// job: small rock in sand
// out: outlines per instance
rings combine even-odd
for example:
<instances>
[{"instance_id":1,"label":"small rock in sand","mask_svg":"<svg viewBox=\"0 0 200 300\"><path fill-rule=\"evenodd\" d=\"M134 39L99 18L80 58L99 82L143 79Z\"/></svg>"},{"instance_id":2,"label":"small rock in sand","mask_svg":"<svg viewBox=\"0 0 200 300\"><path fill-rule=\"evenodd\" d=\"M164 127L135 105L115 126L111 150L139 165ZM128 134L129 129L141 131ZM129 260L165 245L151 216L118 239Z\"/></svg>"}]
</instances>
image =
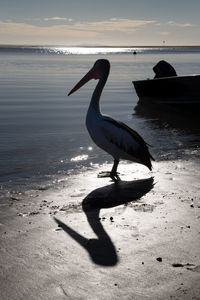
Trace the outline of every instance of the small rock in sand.
<instances>
[{"instance_id":1,"label":"small rock in sand","mask_svg":"<svg viewBox=\"0 0 200 300\"><path fill-rule=\"evenodd\" d=\"M184 265L180 263L173 263L172 266L175 267L184 267Z\"/></svg>"},{"instance_id":2,"label":"small rock in sand","mask_svg":"<svg viewBox=\"0 0 200 300\"><path fill-rule=\"evenodd\" d=\"M158 260L156 261L162 262L162 257L159 257L155 259Z\"/></svg>"}]
</instances>

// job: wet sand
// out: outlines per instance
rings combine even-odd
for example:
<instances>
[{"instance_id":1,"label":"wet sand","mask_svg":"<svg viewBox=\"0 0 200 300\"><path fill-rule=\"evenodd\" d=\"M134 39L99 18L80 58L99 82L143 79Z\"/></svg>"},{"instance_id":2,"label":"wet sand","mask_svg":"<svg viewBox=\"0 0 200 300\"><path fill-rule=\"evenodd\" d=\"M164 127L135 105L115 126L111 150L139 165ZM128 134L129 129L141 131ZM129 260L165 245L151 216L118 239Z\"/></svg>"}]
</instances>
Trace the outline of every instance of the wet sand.
<instances>
[{"instance_id":1,"label":"wet sand","mask_svg":"<svg viewBox=\"0 0 200 300\"><path fill-rule=\"evenodd\" d=\"M200 170L195 160L178 160L172 161L155 162L153 172L149 172L145 167L135 164L120 164L119 169L122 181L117 184L110 182L108 178L97 178L97 173L103 170L109 170L110 165L106 165L67 177L48 189L42 187L38 190L30 191L20 195L11 194L9 201L1 202L0 221L0 232L1 236L0 251L0 288L2 300L9 299L117 299L200 299L200 210L199 187Z\"/></svg>"}]
</instances>

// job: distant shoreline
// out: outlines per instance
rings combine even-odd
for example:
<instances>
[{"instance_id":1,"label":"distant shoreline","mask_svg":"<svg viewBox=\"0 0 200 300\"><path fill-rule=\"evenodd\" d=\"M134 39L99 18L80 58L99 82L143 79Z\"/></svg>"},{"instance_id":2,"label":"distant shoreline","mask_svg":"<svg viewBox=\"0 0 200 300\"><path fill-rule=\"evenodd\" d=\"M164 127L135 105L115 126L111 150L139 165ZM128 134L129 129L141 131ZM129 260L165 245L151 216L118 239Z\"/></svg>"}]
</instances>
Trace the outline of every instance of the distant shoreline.
<instances>
[{"instance_id":1,"label":"distant shoreline","mask_svg":"<svg viewBox=\"0 0 200 300\"><path fill-rule=\"evenodd\" d=\"M165 48L199 48L200 46L200 45L178 45L157 45L135 46L131 46L124 45L126 46L121 45L117 46L107 45L103 46L87 45L69 45L71 46L63 45L24 45L6 44L2 44L1 46L0 44L0 48L49 48L47 47L56 48L134 48L132 49L137 48Z\"/></svg>"}]
</instances>

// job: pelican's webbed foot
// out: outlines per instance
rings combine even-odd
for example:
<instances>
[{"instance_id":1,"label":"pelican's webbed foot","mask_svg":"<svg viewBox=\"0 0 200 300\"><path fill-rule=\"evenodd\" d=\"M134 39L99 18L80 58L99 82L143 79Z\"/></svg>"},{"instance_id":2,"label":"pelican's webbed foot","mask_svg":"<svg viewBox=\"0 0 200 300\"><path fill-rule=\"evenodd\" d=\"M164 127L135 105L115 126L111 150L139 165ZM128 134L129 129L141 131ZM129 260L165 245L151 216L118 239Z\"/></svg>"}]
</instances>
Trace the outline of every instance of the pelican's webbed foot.
<instances>
[{"instance_id":1,"label":"pelican's webbed foot","mask_svg":"<svg viewBox=\"0 0 200 300\"><path fill-rule=\"evenodd\" d=\"M114 158L114 163L111 171L109 172L100 172L98 175L99 178L110 177L115 183L119 181L120 181L119 172L118 174L117 169L119 162L119 160L115 159Z\"/></svg>"},{"instance_id":2,"label":"pelican's webbed foot","mask_svg":"<svg viewBox=\"0 0 200 300\"><path fill-rule=\"evenodd\" d=\"M120 173L116 172L117 173L110 172L110 176L112 180L116 183L120 181L120 178L118 174Z\"/></svg>"},{"instance_id":3,"label":"pelican's webbed foot","mask_svg":"<svg viewBox=\"0 0 200 300\"><path fill-rule=\"evenodd\" d=\"M104 172L100 172L98 175L98 178L101 178L110 177L114 182L118 182L120 179L119 174L118 172L114 172L110 171L112 172L106 171L102 171Z\"/></svg>"}]
</instances>

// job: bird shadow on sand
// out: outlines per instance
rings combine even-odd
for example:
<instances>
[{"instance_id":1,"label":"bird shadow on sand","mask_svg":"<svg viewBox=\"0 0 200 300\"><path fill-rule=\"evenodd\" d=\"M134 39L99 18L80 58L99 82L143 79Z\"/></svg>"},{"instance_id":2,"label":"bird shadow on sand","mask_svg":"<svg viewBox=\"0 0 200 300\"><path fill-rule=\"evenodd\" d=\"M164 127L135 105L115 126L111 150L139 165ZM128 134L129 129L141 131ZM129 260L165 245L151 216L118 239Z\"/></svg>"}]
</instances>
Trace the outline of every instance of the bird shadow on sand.
<instances>
[{"instance_id":1,"label":"bird shadow on sand","mask_svg":"<svg viewBox=\"0 0 200 300\"><path fill-rule=\"evenodd\" d=\"M53 218L59 226L72 238L78 243L87 251L90 256L91 260L96 264L104 266L113 266L117 264L119 259L118 260L117 252L113 243L111 239L105 230L100 220L99 216L101 208L109 208L125 204L132 201L137 201L152 189L154 185L153 177L149 178L140 180L128 181L130 182L123 181L105 186L94 190L85 197L82 202L82 208L87 218L89 224L97 237L96 239L88 239L81 235L73 229L56 218Z\"/></svg>"}]
</instances>

